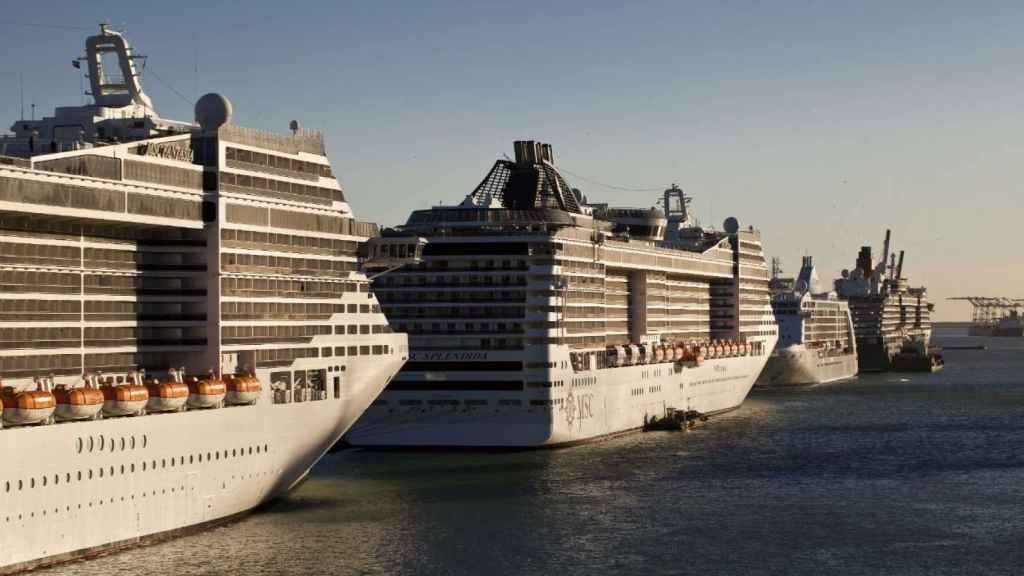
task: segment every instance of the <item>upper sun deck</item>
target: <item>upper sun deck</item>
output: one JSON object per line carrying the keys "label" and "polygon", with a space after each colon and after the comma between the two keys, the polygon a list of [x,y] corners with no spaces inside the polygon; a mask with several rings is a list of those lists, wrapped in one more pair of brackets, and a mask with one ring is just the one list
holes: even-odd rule
{"label": "upper sun deck", "polygon": [[[87,105],[56,107],[54,115],[38,119],[19,119],[10,126],[11,134],[0,135],[0,165],[31,166],[17,161],[65,153],[89,153],[113,146],[159,140],[174,136],[193,136],[203,131],[198,121],[184,122],[162,118],[143,89],[141,79],[147,58],[135,54],[123,34],[101,25],[99,34],[86,38],[86,56],[73,60],[75,68],[87,67],[93,103]],[[242,148],[274,152],[301,158],[302,163],[326,164],[323,136],[319,131],[302,129],[293,121],[290,134],[281,134],[227,124],[218,127],[218,138],[237,144]]]}
{"label": "upper sun deck", "polygon": [[664,204],[669,209],[620,207],[589,203],[579,189],[572,187],[555,166],[551,145],[530,141],[517,141],[515,145],[515,160],[497,160],[481,183],[458,206],[438,206],[413,212],[404,225],[389,233],[459,239],[464,242],[467,237],[485,237],[491,242],[497,237],[538,237],[620,245],[626,244],[644,250],[702,253],[723,246],[723,241],[734,235],[740,239],[740,249],[759,248],[761,234],[752,228],[740,231],[734,218],[726,221],[726,231],[711,230],[695,224],[686,208],[690,201],[675,184],[665,192]]}

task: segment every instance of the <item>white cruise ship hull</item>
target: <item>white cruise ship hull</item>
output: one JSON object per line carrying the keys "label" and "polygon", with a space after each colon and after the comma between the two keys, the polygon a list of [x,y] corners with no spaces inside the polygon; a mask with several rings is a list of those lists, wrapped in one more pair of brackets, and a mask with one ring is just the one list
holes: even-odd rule
{"label": "white cruise ship hull", "polygon": [[10,573],[100,553],[232,518],[281,495],[297,484],[368,406],[403,363],[402,355],[348,362],[344,380],[337,394],[330,390],[326,399],[281,404],[273,402],[267,386],[269,370],[256,373],[265,386],[260,400],[254,405],[7,429],[0,432],[0,448],[6,462],[0,477],[0,573]]}
{"label": "white cruise ship hull", "polygon": [[[599,439],[639,429],[648,417],[665,415],[666,408],[697,411],[708,416],[739,408],[764,366],[767,356],[746,356],[704,361],[700,366],[693,363],[658,363],[575,373],[569,370],[561,374],[553,372],[550,377],[565,384],[551,391],[549,405],[533,405],[524,397],[520,405],[511,404],[497,393],[482,394],[477,392],[435,393],[433,398],[446,404],[432,404],[429,399],[416,406],[403,405],[403,400],[425,398],[422,393],[388,392],[370,408],[345,437],[354,446],[385,448],[532,448],[565,446]],[[479,402],[489,396],[486,406]]]}
{"label": "white cruise ship hull", "polygon": [[858,368],[856,352],[819,357],[817,350],[808,350],[804,345],[792,345],[773,352],[757,382],[757,387],[808,386],[852,378],[857,374]]}

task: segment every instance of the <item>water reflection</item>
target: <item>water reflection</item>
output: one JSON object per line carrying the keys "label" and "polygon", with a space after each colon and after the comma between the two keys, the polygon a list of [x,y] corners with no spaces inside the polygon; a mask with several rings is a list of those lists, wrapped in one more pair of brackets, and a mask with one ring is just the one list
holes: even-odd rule
{"label": "water reflection", "polygon": [[[390,453],[347,452],[327,458],[304,485],[280,502],[238,523],[201,534],[43,573],[94,575],[145,570],[153,575],[232,574],[626,574],[908,574],[1017,573],[1024,560],[1019,544],[1024,535],[1024,341],[992,341],[988,351],[947,351],[947,370],[935,375],[875,375],[807,389],[754,394],[740,409],[690,433],[639,434],[565,450],[491,454]],[[946,335],[957,343],[974,340]]]}

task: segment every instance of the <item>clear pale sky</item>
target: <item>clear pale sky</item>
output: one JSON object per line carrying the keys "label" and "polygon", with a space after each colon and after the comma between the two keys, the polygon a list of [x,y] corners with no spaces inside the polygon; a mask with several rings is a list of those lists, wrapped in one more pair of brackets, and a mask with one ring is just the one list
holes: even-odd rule
{"label": "clear pale sky", "polygon": [[[194,95],[216,90],[234,101],[236,124],[285,132],[290,119],[325,131],[331,160],[359,217],[389,225],[401,223],[412,209],[461,201],[516,138],[552,142],[559,165],[592,181],[639,189],[661,189],[676,181],[692,195],[701,220],[718,225],[730,214],[761,229],[768,254],[782,257],[787,273],[795,273],[802,255],[813,254],[825,279],[852,265],[859,245],[871,243],[879,254],[885,227],[893,228],[895,249],[907,249],[905,272],[913,285],[927,284],[940,320],[967,319],[969,306],[944,299],[963,294],[1024,296],[1024,257],[1020,240],[1024,213],[1019,174],[1024,163],[1024,3],[948,2],[706,2],[407,2],[3,2],[0,14],[6,57],[0,60],[0,108],[7,127],[19,114],[18,73],[24,73],[26,104],[36,102],[38,115],[51,114],[54,106],[80,103],[79,78],[70,64],[101,19],[125,28],[138,51],[151,57],[142,81],[162,116],[190,121]],[[652,205],[657,192],[613,190],[573,177],[589,198],[619,205]],[[88,30],[28,27],[11,23],[84,27]]]}

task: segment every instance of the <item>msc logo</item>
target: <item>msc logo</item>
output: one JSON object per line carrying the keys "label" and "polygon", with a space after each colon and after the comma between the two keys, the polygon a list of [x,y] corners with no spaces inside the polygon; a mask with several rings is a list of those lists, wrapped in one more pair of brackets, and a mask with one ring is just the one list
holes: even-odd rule
{"label": "msc logo", "polygon": [[582,394],[577,397],[574,393],[570,390],[561,409],[563,412],[567,424],[570,429],[577,423],[582,427],[582,422],[594,417],[592,408],[593,394]]}

